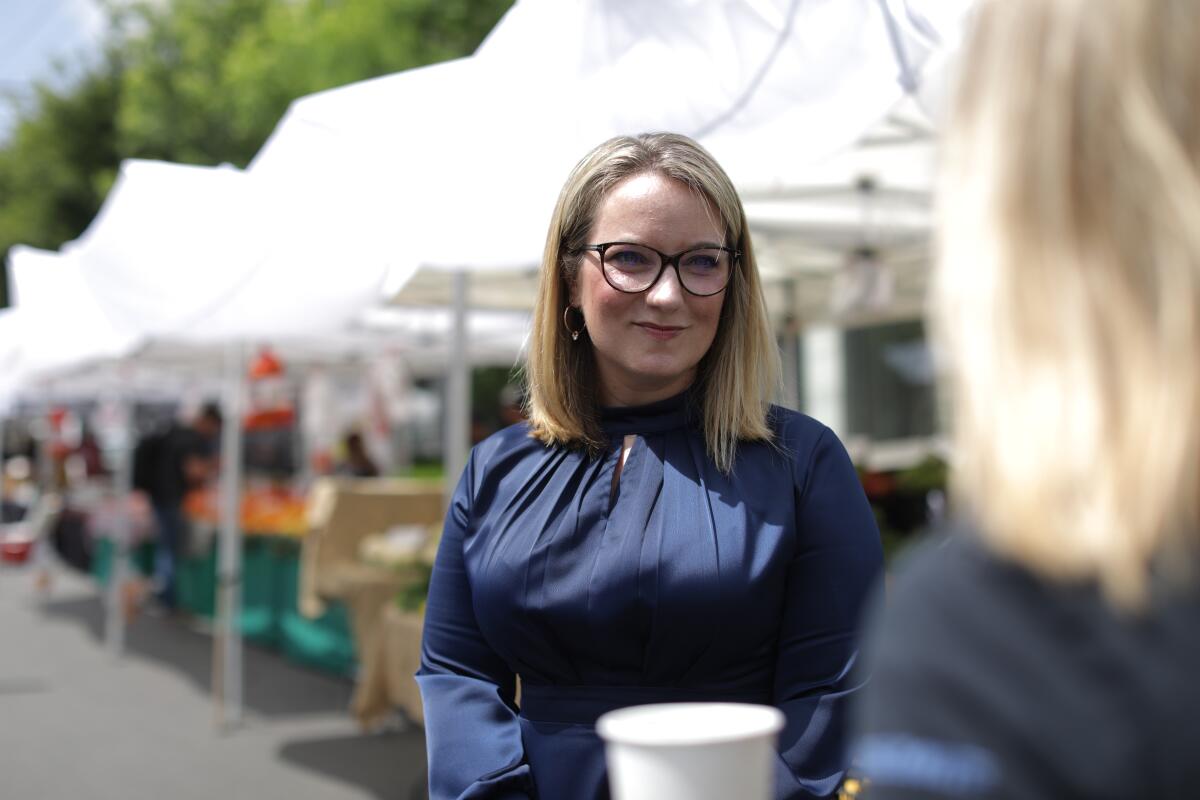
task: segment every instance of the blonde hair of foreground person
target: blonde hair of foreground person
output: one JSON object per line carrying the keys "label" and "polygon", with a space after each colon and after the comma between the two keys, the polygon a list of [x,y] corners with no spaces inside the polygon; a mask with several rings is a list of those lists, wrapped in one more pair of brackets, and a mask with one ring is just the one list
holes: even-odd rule
{"label": "blonde hair of foreground person", "polygon": [[1000,0],[978,8],[943,155],[938,259],[931,293],[931,322],[938,346],[947,359],[949,397],[956,448],[953,490],[971,511],[992,548],[1053,579],[1097,579],[1111,602],[1133,608],[1145,601],[1149,572],[1197,544],[1200,446],[1200,182],[1196,171],[1200,160],[1200,3],[1165,0]]}
{"label": "blonde hair of foreground person", "polygon": [[691,139],[677,134],[658,133],[616,137],[599,145],[576,165],[563,188],[553,212],[544,253],[526,368],[529,418],[533,435],[545,443],[601,450],[606,440],[600,426],[597,379],[590,337],[572,341],[562,320],[583,260],[580,248],[586,244],[600,204],[617,183],[636,175],[655,172],[681,182],[706,199],[726,233],[726,245],[742,251],[728,284],[714,343],[698,365],[696,383],[702,395],[703,428],[708,452],[718,467],[727,472],[732,468],[738,440],[771,440],[766,411],[780,384],[780,359],[770,324],[743,207],[730,179],[709,153]]}

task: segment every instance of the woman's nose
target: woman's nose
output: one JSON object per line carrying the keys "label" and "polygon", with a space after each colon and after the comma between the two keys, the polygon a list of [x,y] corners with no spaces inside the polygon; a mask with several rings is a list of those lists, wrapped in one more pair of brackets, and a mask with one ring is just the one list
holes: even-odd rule
{"label": "woman's nose", "polygon": [[683,299],[684,290],[679,281],[677,270],[672,266],[668,266],[658,281],[646,292],[646,303],[658,307],[679,305]]}

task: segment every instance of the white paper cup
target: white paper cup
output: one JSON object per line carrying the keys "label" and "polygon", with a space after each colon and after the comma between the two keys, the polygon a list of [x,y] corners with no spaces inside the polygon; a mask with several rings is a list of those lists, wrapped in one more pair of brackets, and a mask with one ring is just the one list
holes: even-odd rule
{"label": "white paper cup", "polygon": [[605,742],[611,792],[615,800],[768,800],[774,795],[772,762],[775,757],[775,740],[785,721],[782,713],[774,707],[736,703],[669,703],[629,707],[604,714],[597,720],[596,731]]}

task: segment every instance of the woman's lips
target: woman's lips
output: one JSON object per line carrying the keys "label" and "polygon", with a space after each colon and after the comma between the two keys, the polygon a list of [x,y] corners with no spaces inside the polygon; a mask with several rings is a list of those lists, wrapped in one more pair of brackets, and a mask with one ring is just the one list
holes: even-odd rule
{"label": "woman's lips", "polygon": [[660,340],[669,340],[680,334],[685,328],[677,326],[667,326],[657,325],[650,323],[634,323],[653,338]]}

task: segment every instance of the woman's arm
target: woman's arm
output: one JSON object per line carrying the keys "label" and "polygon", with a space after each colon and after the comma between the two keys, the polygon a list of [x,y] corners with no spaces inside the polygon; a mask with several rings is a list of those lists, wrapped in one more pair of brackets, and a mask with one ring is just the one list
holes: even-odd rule
{"label": "woman's arm", "polygon": [[858,626],[864,602],[882,571],[882,551],[877,524],[847,452],[831,431],[823,428],[810,452],[807,464],[796,464],[797,551],[789,569],[774,686],[774,703],[785,713],[786,723],[780,738],[776,782],[778,798],[795,798],[831,795],[842,779],[848,762],[846,751],[846,705],[858,688],[850,675],[858,652]]}
{"label": "woman's arm", "polygon": [[469,531],[475,455],[471,456],[449,508],[431,580],[425,615],[421,663],[417,676],[424,705],[431,800],[528,800],[534,796],[532,778],[524,757],[521,734],[514,702],[515,675],[485,640],[477,626],[472,603],[471,590],[463,559],[463,542]]}

